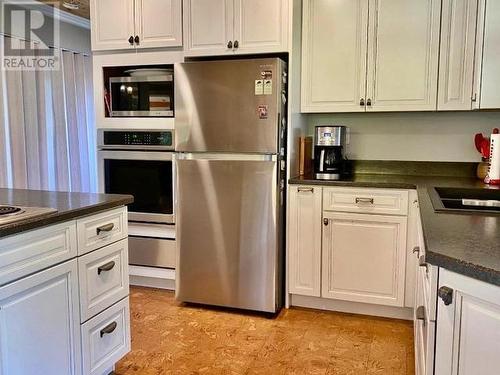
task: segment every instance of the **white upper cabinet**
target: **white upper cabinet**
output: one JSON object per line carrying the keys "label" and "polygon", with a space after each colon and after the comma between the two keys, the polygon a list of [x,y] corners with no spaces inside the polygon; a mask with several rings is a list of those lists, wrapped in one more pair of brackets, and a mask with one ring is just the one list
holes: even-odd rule
{"label": "white upper cabinet", "polygon": [[169,47],[182,46],[182,5],[180,0],[136,0],[136,33],[139,37],[139,42],[138,47],[144,48]]}
{"label": "white upper cabinet", "polygon": [[441,39],[439,73],[438,110],[472,110],[474,101],[477,97],[477,93],[473,92],[474,88],[474,79],[477,11],[477,0],[443,0]]}
{"label": "white upper cabinet", "polygon": [[370,5],[370,12],[368,46],[367,95],[366,101],[367,111],[415,111],[436,110],[439,45],[441,0],[371,0]]}
{"label": "white upper cabinet", "polygon": [[306,0],[304,4],[303,19],[302,109],[303,112],[415,111],[436,110],[441,0],[362,0],[344,1]]}
{"label": "white upper cabinet", "polygon": [[[484,17],[484,25],[479,25],[484,28],[484,39],[482,55],[482,69],[480,109],[493,109],[500,108],[500,44],[500,22],[498,22],[500,15],[500,1],[486,1]],[[484,0],[480,2],[484,5]]]}
{"label": "white upper cabinet", "polygon": [[318,186],[290,186],[290,192],[288,238],[288,252],[289,256],[288,263],[289,293],[301,295],[320,297],[321,293],[321,244],[322,222],[322,188]]}
{"label": "white upper cabinet", "polygon": [[184,44],[186,52],[192,55],[203,55],[232,53],[233,19],[233,0],[214,0],[210,1],[202,0],[184,0]]}
{"label": "white upper cabinet", "polygon": [[284,52],[288,51],[288,32],[289,0],[184,0],[184,23],[185,53],[189,56],[200,56],[232,54],[243,53],[248,54]]}
{"label": "white upper cabinet", "polygon": [[128,49],[134,46],[129,40],[135,36],[134,0],[92,0],[90,5],[91,9],[91,36],[92,50],[101,50]]}
{"label": "white upper cabinet", "polygon": [[288,12],[287,0],[234,0],[234,36],[233,47],[238,51],[243,53],[285,52],[287,48]]}
{"label": "white upper cabinet", "polygon": [[182,0],[91,0],[92,50],[96,51],[103,50],[168,47],[182,46]]}
{"label": "white upper cabinet", "polygon": [[321,0],[305,0],[303,4],[303,34],[302,51],[303,55],[302,84],[302,112],[356,112],[365,111],[367,35],[368,15],[368,0],[337,1]]}

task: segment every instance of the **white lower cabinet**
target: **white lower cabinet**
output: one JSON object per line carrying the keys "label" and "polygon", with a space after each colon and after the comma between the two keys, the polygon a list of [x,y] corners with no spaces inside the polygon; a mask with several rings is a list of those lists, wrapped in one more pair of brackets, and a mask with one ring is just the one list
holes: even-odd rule
{"label": "white lower cabinet", "polygon": [[288,233],[289,253],[288,273],[289,277],[289,291],[296,294],[319,297],[321,294],[321,243],[322,195],[322,188],[311,186],[294,186],[290,188],[290,207]]}
{"label": "white lower cabinet", "polygon": [[32,375],[45,374],[58,375],[81,374],[80,325],[77,261],[74,259],[64,263],[20,280],[0,288],[0,375]]}
{"label": "white lower cabinet", "polygon": [[84,374],[101,375],[123,356],[130,351],[131,342],[130,331],[130,323],[129,300],[127,297],[90,320],[83,324],[81,328],[82,333],[83,365],[83,370]]}
{"label": "white lower cabinet", "polygon": [[487,375],[498,375],[500,367],[500,287],[460,275],[441,268],[439,272],[439,295],[437,321],[436,346],[435,374],[470,375],[474,374]]}
{"label": "white lower cabinet", "polygon": [[[406,268],[407,251],[408,191],[392,189],[368,189],[337,187],[306,186],[291,185],[290,189],[288,215],[288,292],[293,296],[321,297],[325,303],[327,299],[384,306],[392,308],[405,306]],[[408,291],[413,294],[414,286],[408,286]],[[408,282],[414,284],[414,272]]]}
{"label": "white lower cabinet", "polygon": [[106,375],[114,364],[130,350],[130,336],[127,227],[126,223],[127,209],[123,207],[75,220],[7,237],[0,240],[0,283],[5,283],[0,289],[0,375]]}
{"label": "white lower cabinet", "polygon": [[358,302],[370,303],[402,307],[404,303],[406,238],[406,217],[324,212],[323,248],[322,297]]}

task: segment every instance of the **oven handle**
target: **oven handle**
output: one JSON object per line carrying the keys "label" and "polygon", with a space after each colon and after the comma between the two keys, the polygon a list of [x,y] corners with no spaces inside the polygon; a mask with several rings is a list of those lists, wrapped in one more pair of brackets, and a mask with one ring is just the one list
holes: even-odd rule
{"label": "oven handle", "polygon": [[98,152],[99,160],[102,161],[106,159],[128,160],[161,161],[174,161],[174,152],[142,151],[125,151],[121,150],[119,151],[111,150],[99,150]]}

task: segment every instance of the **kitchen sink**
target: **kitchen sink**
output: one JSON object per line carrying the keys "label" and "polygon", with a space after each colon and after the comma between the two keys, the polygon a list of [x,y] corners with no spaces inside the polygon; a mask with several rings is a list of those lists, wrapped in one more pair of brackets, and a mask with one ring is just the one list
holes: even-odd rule
{"label": "kitchen sink", "polygon": [[484,189],[462,188],[434,187],[427,189],[434,208],[438,212],[461,213],[487,213],[500,214],[500,189]]}

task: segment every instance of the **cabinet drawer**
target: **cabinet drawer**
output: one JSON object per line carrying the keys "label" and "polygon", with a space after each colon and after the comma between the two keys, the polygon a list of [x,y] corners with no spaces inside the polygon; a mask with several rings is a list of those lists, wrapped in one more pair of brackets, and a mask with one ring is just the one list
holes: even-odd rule
{"label": "cabinet drawer", "polygon": [[398,215],[407,215],[408,209],[408,191],[401,190],[397,190],[358,188],[323,188],[323,209],[327,211],[335,211],[361,213],[368,213]]}
{"label": "cabinet drawer", "polygon": [[108,211],[102,213],[77,220],[78,244],[78,249],[79,255],[85,254],[89,252],[117,241],[128,236],[128,226],[127,210],[124,206],[120,208]]}
{"label": "cabinet drawer", "polygon": [[10,236],[0,240],[0,285],[8,283],[14,280],[72,258],[77,256],[77,252],[76,225],[74,221],[51,226],[17,235]]}
{"label": "cabinet drawer", "polygon": [[87,322],[81,326],[83,362],[83,374],[101,375],[106,370],[113,366],[117,361],[130,351],[130,323],[129,300],[127,297]]}
{"label": "cabinet drawer", "polygon": [[80,293],[81,315],[82,323],[128,295],[129,291],[128,262],[128,240],[124,239],[120,241],[98,250],[78,258]]}

